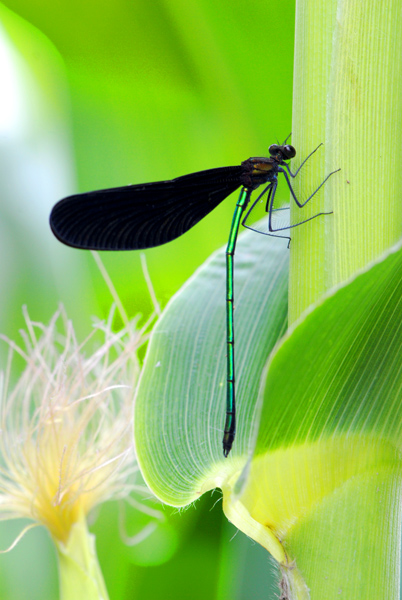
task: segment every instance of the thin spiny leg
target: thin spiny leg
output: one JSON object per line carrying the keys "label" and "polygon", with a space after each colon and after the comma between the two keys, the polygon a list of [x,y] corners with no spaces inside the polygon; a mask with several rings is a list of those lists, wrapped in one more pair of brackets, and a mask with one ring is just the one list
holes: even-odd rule
{"label": "thin spiny leg", "polygon": [[289,164],[283,163],[283,164],[287,169],[289,173],[292,178],[296,177],[298,173],[307,161],[318,149],[324,143],[320,143],[303,161],[294,174],[291,171],[288,165]]}
{"label": "thin spiny leg", "polygon": [[301,208],[305,206],[319,190],[325,183],[328,180],[331,175],[339,171],[340,171],[340,169],[336,169],[338,170],[332,172],[328,175],[326,177],[323,181],[313,193],[302,203],[298,200],[293,189],[286,171],[280,167],[279,167],[278,171],[283,173],[289,188],[292,196],[298,207]]}
{"label": "thin spiny leg", "polygon": [[[331,214],[334,212],[332,211],[328,212],[322,212],[315,215],[298,223],[279,228],[273,228],[271,224],[270,232],[265,232],[253,229],[249,227],[249,228],[258,233],[272,237],[276,237],[285,239],[289,239],[288,249],[290,244],[291,238],[290,236],[277,235],[275,232],[287,230],[298,226],[318,217],[318,216]],[[274,212],[281,209],[273,209],[272,212]]]}
{"label": "thin spiny leg", "polygon": [[261,232],[260,233],[274,237],[284,238],[289,240],[288,245],[289,246],[291,238],[288,236],[277,235],[272,231],[281,231],[286,229],[289,227],[286,227],[275,229],[272,226],[272,214],[275,209],[273,209],[275,195],[278,183],[277,181],[274,181],[267,200],[266,210],[269,216],[268,221],[268,227],[269,233]]}
{"label": "thin spiny leg", "polygon": [[[264,194],[268,191],[268,196],[265,211],[268,212],[269,210],[270,200],[273,188],[273,184],[271,182],[258,197],[253,203],[250,208],[247,212],[242,222],[242,226],[250,230],[260,234],[267,235],[273,237],[277,237],[289,239],[288,236],[284,236],[276,235],[272,233],[264,232],[256,229],[246,224],[246,221],[248,217],[257,203]],[[289,207],[282,208],[271,208],[271,213],[279,211],[289,210]]]}
{"label": "thin spiny leg", "polygon": [[270,196],[267,203],[266,210],[269,216],[268,221],[268,229],[270,233],[264,235],[271,235],[275,237],[280,237],[289,239],[290,243],[290,237],[286,236],[276,235],[271,232],[276,231],[281,231],[286,229],[289,227],[286,227],[275,229],[272,226],[272,216],[275,196],[278,183],[279,182],[275,181],[270,192]]}
{"label": "thin spiny leg", "polygon": [[[333,210],[329,212],[322,212],[318,213],[315,215],[295,224],[294,224],[279,228],[273,228],[269,230],[271,231],[281,231],[293,228],[305,223],[316,218],[317,217],[323,215],[333,214]],[[278,237],[289,237],[287,236],[275,236]],[[269,232],[268,234],[264,234],[266,235],[270,235]],[[264,232],[260,232],[258,233],[262,233]]]}
{"label": "thin spiny leg", "polygon": [[269,184],[257,198],[250,207],[241,223],[244,227],[256,232],[259,233],[258,231],[247,225],[246,224],[247,219],[254,208],[258,202],[268,190],[268,197],[270,196],[272,189],[272,183],[269,183]]}
{"label": "thin spiny leg", "polygon": [[268,212],[268,208],[269,208],[272,195],[273,194],[277,184],[275,186],[274,182],[273,182],[268,194],[265,208],[265,212]]}
{"label": "thin spiny leg", "polygon": [[[328,212],[322,212],[315,215],[298,223],[292,225],[288,225],[284,227],[274,228],[272,225],[272,213],[276,210],[273,208],[274,204],[274,200],[277,186],[277,182],[274,182],[271,190],[270,191],[270,200],[267,204],[267,211],[269,215],[268,224],[269,233],[264,234],[267,235],[271,235],[275,237],[281,237],[289,240],[289,245],[291,240],[290,236],[286,236],[276,235],[272,232],[284,231],[290,229],[307,222],[321,215],[332,214],[332,211]],[[287,180],[288,184],[293,196],[297,203],[297,200],[289,182],[288,177]]]}

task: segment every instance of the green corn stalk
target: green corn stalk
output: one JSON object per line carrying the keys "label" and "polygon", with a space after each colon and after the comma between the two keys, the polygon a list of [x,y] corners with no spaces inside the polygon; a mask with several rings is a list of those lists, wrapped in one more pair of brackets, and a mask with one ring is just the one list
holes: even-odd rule
{"label": "green corn stalk", "polygon": [[[291,208],[293,224],[319,212],[333,210],[332,216],[319,217],[293,230],[290,254],[282,240],[246,233],[239,240],[236,254],[235,305],[238,430],[231,456],[224,460],[221,445],[225,398],[224,297],[224,250],[219,251],[199,270],[169,304],[153,333],[137,397],[135,412],[135,435],[138,458],[147,483],[164,502],[176,506],[188,505],[205,492],[218,486],[223,491],[223,508],[228,518],[241,530],[264,546],[281,566],[281,599],[399,598],[401,526],[402,370],[402,243],[398,241],[402,228],[400,127],[402,115],[402,5],[396,0],[384,3],[350,0],[301,0],[297,3],[293,140],[298,152],[294,166],[321,142],[325,143],[303,168],[294,185],[300,197],[316,187],[330,171],[341,168],[303,210]],[[284,334],[287,322],[287,281],[289,269],[289,329]]]}

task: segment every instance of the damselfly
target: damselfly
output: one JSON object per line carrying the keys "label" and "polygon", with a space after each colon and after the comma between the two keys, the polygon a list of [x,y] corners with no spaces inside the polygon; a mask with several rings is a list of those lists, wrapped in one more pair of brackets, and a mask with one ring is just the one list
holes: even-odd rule
{"label": "damselfly", "polygon": [[[223,441],[223,454],[227,457],[234,441],[236,426],[234,336],[233,304],[234,300],[233,271],[233,260],[240,223],[247,227],[246,220],[257,203],[266,195],[265,209],[268,214],[268,235],[290,238],[277,233],[327,213],[321,212],[297,224],[274,229],[272,220],[279,173],[283,174],[295,203],[300,209],[313,197],[335,171],[331,172],[308,198],[302,202],[297,198],[289,178],[294,178],[316,149],[306,158],[293,174],[286,162],[297,155],[294,147],[286,143],[269,146],[269,158],[261,157],[249,158],[238,166],[222,167],[189,174],[172,180],[108,189],[74,195],[57,202],[50,215],[50,226],[56,237],[65,244],[76,248],[96,250],[134,250],[150,248],[172,241],[190,229],[207,215],[235,190],[241,187],[240,195],[235,208],[226,253],[226,273],[227,291],[226,295],[227,335],[227,389],[226,412]],[[263,184],[267,184],[254,202],[249,206],[252,192]]]}

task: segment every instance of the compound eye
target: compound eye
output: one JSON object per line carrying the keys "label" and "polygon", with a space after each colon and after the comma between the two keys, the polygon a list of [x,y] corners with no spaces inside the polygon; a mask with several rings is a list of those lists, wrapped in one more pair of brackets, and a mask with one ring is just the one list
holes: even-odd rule
{"label": "compound eye", "polygon": [[278,145],[274,144],[269,147],[269,153],[271,156],[276,155],[280,147]]}
{"label": "compound eye", "polygon": [[290,159],[296,156],[296,152],[295,148],[291,145],[285,145],[283,149],[286,159]]}

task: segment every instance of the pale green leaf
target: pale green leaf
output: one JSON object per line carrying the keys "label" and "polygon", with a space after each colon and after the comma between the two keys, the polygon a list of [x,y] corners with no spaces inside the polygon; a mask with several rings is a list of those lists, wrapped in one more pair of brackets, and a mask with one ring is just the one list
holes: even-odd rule
{"label": "pale green leaf", "polygon": [[238,424],[236,437],[231,455],[226,460],[223,456],[222,443],[226,395],[225,292],[225,250],[221,249],[199,269],[168,305],[154,330],[147,354],[135,406],[135,435],[138,457],[144,475],[151,488],[163,501],[175,505],[184,505],[198,497],[201,493],[218,485],[221,478],[244,464],[249,446],[254,412],[262,369],[271,350],[286,328],[288,256],[286,240],[246,232],[239,237],[235,259],[235,301],[236,375]]}

